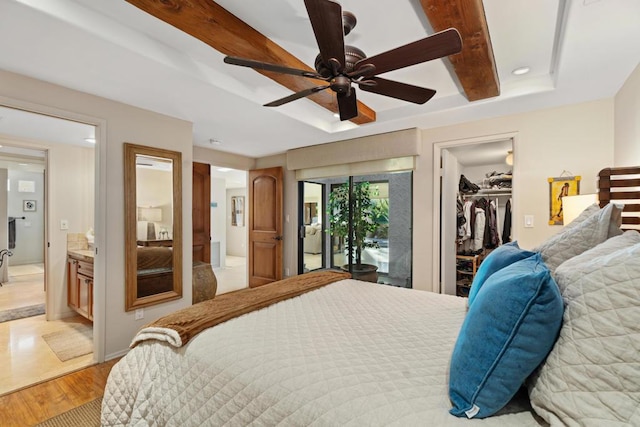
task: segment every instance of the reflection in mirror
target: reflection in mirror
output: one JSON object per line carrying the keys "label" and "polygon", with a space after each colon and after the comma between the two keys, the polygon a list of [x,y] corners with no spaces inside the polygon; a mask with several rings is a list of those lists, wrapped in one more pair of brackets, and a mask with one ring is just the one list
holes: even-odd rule
{"label": "reflection in mirror", "polygon": [[181,153],[131,144],[125,144],[125,196],[126,228],[126,311],[182,297],[181,200]]}

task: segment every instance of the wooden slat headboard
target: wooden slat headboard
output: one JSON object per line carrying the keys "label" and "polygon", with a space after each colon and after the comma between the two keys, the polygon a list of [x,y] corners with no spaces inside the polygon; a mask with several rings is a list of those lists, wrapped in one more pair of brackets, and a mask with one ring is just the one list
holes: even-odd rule
{"label": "wooden slat headboard", "polygon": [[604,207],[607,203],[614,202],[621,203],[625,205],[623,213],[622,224],[621,228],[626,230],[631,229],[640,230],[640,167],[621,167],[617,168],[608,168],[604,169],[599,172],[599,199],[600,207]]}

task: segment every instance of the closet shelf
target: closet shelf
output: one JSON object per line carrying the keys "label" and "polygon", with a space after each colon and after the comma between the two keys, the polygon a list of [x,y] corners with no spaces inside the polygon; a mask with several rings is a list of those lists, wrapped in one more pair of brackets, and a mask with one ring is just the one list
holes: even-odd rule
{"label": "closet shelf", "polygon": [[507,189],[482,189],[477,192],[478,193],[470,194],[465,194],[465,196],[490,196],[488,197],[497,196],[511,196],[512,192],[512,191],[511,187]]}

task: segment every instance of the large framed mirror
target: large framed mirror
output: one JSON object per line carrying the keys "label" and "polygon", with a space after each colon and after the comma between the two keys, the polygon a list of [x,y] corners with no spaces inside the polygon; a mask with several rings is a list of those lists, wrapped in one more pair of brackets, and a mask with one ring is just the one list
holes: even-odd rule
{"label": "large framed mirror", "polygon": [[125,310],[127,311],[176,299],[182,298],[182,191],[181,152],[125,143],[124,148],[125,212],[126,297]]}

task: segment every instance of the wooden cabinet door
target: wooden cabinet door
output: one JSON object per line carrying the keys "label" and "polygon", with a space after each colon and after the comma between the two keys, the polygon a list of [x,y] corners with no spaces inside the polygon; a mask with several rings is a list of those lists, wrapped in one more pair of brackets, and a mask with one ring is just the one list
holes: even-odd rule
{"label": "wooden cabinet door", "polygon": [[77,310],[78,306],[78,281],[77,277],[78,267],[78,260],[72,258],[68,258],[67,263],[68,263],[67,284],[67,296],[68,306],[69,306]]}
{"label": "wooden cabinet door", "polygon": [[249,272],[249,286],[253,287],[262,285],[282,279],[283,241],[282,231],[283,225],[282,221],[283,213],[283,169],[279,167],[249,171],[249,248],[248,252]]}
{"label": "wooden cabinet door", "polygon": [[78,298],[78,305],[77,310],[80,314],[89,319],[92,319],[92,297],[93,281],[90,277],[79,274],[77,276]]}

